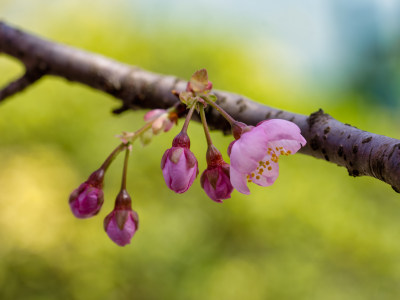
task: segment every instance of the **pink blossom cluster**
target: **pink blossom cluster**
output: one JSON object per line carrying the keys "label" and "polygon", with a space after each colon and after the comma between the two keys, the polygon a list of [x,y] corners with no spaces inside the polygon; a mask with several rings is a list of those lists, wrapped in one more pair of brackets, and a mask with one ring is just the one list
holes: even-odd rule
{"label": "pink blossom cluster", "polygon": [[[254,126],[250,126],[235,120],[226,112],[215,103],[217,97],[210,93],[213,85],[208,80],[206,69],[196,71],[188,83],[186,90],[179,94],[182,106],[188,109],[187,117],[181,131],[172,141],[172,147],[166,150],[161,160],[161,168],[166,185],[175,192],[180,194],[186,192],[191,186],[199,173],[198,161],[195,156],[190,150],[190,140],[187,133],[188,125],[195,110],[199,112],[208,145],[206,155],[207,166],[200,176],[200,183],[206,194],[214,201],[220,203],[230,198],[234,189],[243,194],[250,194],[248,183],[254,183],[260,186],[268,186],[273,184],[279,175],[279,167],[278,162],[281,156],[286,156],[296,153],[306,142],[298,126],[291,122],[279,119],[266,120]],[[139,227],[138,214],[132,210],[132,200],[126,189],[127,165],[129,154],[132,149],[132,143],[139,137],[144,146],[151,140],[151,136],[159,133],[169,131],[177,121],[179,111],[175,108],[167,110],[159,109],[149,111],[144,117],[146,124],[135,132],[125,132],[119,136],[122,142],[107,158],[100,168],[91,174],[87,180],[71,193],[69,203],[72,213],[78,218],[89,218],[98,214],[104,202],[103,185],[105,173],[108,167],[114,159],[121,151],[125,150],[125,157],[121,189],[116,198],[114,208],[104,219],[104,228],[110,239],[120,246],[128,245]],[[222,154],[213,144],[206,120],[205,109],[208,105],[217,110],[231,124],[234,141],[228,146],[229,165],[223,158]]]}
{"label": "pink blossom cluster", "polygon": [[[299,127],[293,123],[285,120],[277,119],[268,120],[261,122],[255,126],[249,126],[235,120],[216,103],[216,96],[211,94],[212,84],[208,79],[207,71],[203,69],[194,73],[187,85],[187,89],[179,94],[180,101],[189,109],[182,131],[173,140],[172,147],[165,152],[162,158],[161,165],[162,172],[166,183],[169,188],[177,193],[184,193],[189,189],[198,174],[198,161],[190,150],[190,140],[187,134],[187,130],[189,122],[195,108],[199,112],[208,145],[206,156],[207,166],[200,179],[201,186],[209,197],[216,202],[220,202],[231,197],[231,193],[235,189],[244,194],[251,194],[247,183],[254,183],[261,186],[268,186],[274,183],[278,176],[279,170],[278,161],[281,155],[295,154],[306,142],[300,131]],[[235,140],[228,146],[228,154],[230,158],[230,165],[224,161],[220,152],[212,143],[205,115],[205,109],[208,105],[212,106],[230,123]]]}
{"label": "pink blossom cluster", "polygon": [[[207,167],[201,176],[201,186],[212,200],[219,202],[230,197],[234,188],[244,194],[250,194],[248,183],[254,183],[261,186],[268,186],[273,184],[278,176],[279,170],[278,161],[280,157],[296,153],[306,142],[297,125],[289,121],[278,119],[273,119],[261,122],[256,126],[248,126],[242,123],[235,124],[237,138],[229,145],[228,152],[230,159],[230,165],[224,161],[221,154],[213,145],[209,146],[207,153]],[[188,190],[198,173],[198,164],[194,155],[190,150],[190,140],[186,133],[180,133],[174,140],[171,148],[166,151],[162,159],[161,166],[165,181],[168,187],[177,193],[182,193]]]}

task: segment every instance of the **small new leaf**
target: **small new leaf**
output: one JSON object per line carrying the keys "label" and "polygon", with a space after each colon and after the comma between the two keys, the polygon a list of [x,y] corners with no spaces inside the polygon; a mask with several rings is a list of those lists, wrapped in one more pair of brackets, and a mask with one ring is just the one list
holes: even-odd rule
{"label": "small new leaf", "polygon": [[202,92],[206,90],[208,86],[208,75],[206,69],[202,69],[197,71],[191,76],[190,83],[191,87],[194,92]]}

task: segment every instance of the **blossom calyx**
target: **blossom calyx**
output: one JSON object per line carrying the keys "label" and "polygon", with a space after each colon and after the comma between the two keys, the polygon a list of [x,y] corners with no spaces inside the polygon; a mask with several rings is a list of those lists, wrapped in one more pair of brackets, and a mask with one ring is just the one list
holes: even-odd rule
{"label": "blossom calyx", "polygon": [[230,198],[233,190],[233,187],[230,181],[230,166],[224,161],[220,152],[212,145],[210,145],[207,151],[206,157],[207,161],[207,168],[202,174],[200,180],[201,186],[209,197],[216,202],[222,203],[222,200]]}
{"label": "blossom calyx", "polygon": [[190,149],[190,139],[186,132],[181,132],[173,139],[172,146],[173,147],[181,147],[185,148]]}
{"label": "blossom calyx", "polygon": [[138,229],[139,225],[138,216],[136,212],[131,209],[131,199],[129,195],[125,189],[122,189],[118,195],[116,199],[114,210],[104,219],[104,228],[110,239],[114,241],[117,245],[122,246],[129,244],[133,236]]}
{"label": "blossom calyx", "polygon": [[83,183],[76,189],[72,192],[69,198],[69,203],[72,213],[78,218],[88,218],[96,215],[100,210],[104,201],[104,195],[102,190],[105,171],[102,167],[94,172],[89,176],[88,180]]}
{"label": "blossom calyx", "polygon": [[239,139],[244,132],[247,132],[251,130],[254,126],[250,126],[242,122],[236,121],[233,124],[232,122],[231,128],[232,134],[235,139],[235,140]]}

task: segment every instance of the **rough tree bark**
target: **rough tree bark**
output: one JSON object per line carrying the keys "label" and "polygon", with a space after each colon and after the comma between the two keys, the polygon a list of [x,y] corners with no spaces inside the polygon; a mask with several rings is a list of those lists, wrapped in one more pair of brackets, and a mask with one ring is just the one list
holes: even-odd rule
{"label": "rough tree bark", "polygon": [[[169,108],[179,100],[170,91],[183,91],[187,82],[175,77],[152,73],[133,66],[126,65],[102,56],[45,40],[12,27],[0,21],[0,53],[4,53],[17,59],[24,64],[26,71],[24,75],[3,88],[0,92],[0,102],[32,84],[44,76],[58,76],[71,81],[79,82],[112,95],[122,101],[121,107],[113,112],[120,113],[128,109],[153,108]],[[297,124],[308,143],[300,152],[318,158],[328,161],[347,168],[349,175],[356,177],[365,175],[374,177],[388,183],[396,192],[400,192],[400,140],[367,132],[342,123],[320,110],[307,116],[277,109],[259,104],[241,95],[215,90],[218,99],[217,103],[237,120],[253,125],[263,120],[277,118],[288,120]],[[229,133],[229,125],[214,109],[208,109],[207,118],[211,127]]]}

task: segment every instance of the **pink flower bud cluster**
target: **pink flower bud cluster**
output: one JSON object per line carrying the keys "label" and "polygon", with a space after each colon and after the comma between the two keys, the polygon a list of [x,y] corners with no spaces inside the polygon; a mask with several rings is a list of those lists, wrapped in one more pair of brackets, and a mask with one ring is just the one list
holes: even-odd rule
{"label": "pink flower bud cluster", "polygon": [[[185,193],[190,187],[199,173],[198,168],[198,163],[196,158],[190,150],[190,139],[186,133],[180,132],[174,139],[172,143],[172,148],[166,150],[161,161],[161,167],[166,185],[172,190],[177,193]],[[221,153],[212,145],[207,152],[207,158],[208,166],[201,176],[201,184],[209,197],[216,202],[222,202],[222,200],[229,198],[233,188],[229,180],[229,165],[223,161]]]}
{"label": "pink flower bud cluster", "polygon": [[[137,230],[138,228],[138,216],[136,212],[131,209],[131,199],[126,190],[121,190],[116,199],[114,210],[104,219],[104,228],[110,239],[120,246],[124,246],[130,243],[131,239]],[[83,183],[75,190],[70,195],[69,203],[72,213],[78,218],[87,218],[92,217],[98,214],[104,201],[103,190],[102,191],[105,171],[103,167],[89,175],[88,180]]]}
{"label": "pink flower bud cluster", "polygon": [[[139,225],[137,213],[131,209],[131,199],[125,187],[126,181],[127,159],[132,146],[131,144],[135,138],[139,137],[143,138],[144,133],[157,134],[162,131],[166,132],[170,130],[177,121],[178,115],[175,109],[166,110],[160,109],[155,109],[145,114],[144,119],[147,123],[142,128],[135,132],[125,132],[121,135],[118,135],[122,142],[108,157],[103,164],[101,168],[91,174],[88,179],[72,192],[69,199],[69,203],[72,213],[78,218],[89,218],[98,214],[104,202],[103,185],[105,172],[109,165],[120,152],[125,149],[127,153],[125,157],[125,161],[123,173],[123,182],[121,190],[116,199],[114,208],[112,212],[108,214],[104,220],[104,229],[111,240],[120,246],[124,246],[130,243],[132,238],[138,229]],[[171,178],[171,186],[178,190],[183,189],[185,185],[179,180]],[[190,150],[188,153],[184,153],[184,157],[191,157],[191,163],[196,165],[197,171],[197,162]],[[178,147],[176,152],[171,153],[172,160],[179,160],[179,152],[181,148]],[[187,180],[193,181],[197,174],[195,171]],[[185,163],[183,158],[180,163]]]}

